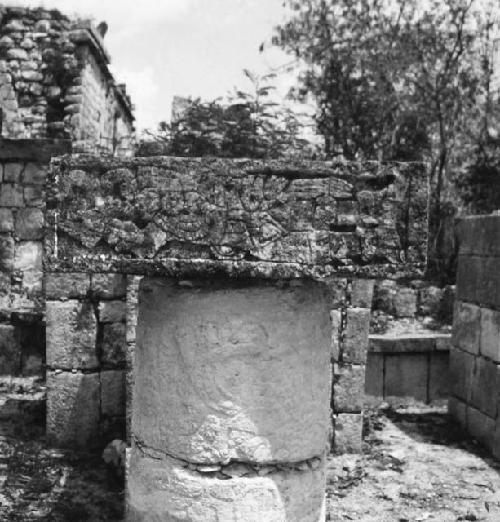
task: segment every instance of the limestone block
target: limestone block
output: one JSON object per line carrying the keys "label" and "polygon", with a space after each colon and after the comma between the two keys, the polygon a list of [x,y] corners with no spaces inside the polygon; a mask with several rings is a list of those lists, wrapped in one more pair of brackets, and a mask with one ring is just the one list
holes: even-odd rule
{"label": "limestone block", "polygon": [[496,364],[482,357],[476,357],[471,379],[471,389],[470,404],[489,416],[495,418],[497,414],[497,403],[498,399],[497,386],[497,380],[498,368]]}
{"label": "limestone block", "polygon": [[318,470],[296,471],[276,471],[263,476],[249,477],[235,477],[225,480],[218,478],[215,473],[198,473],[181,466],[180,462],[166,457],[160,460],[141,455],[137,448],[132,448],[127,484],[129,502],[127,517],[127,521],[132,522],[147,521],[188,520],[192,522],[216,522],[220,521],[243,522],[254,521],[277,522],[289,521],[302,522],[323,522],[325,518],[325,474],[324,463]]}
{"label": "limestone block", "polygon": [[457,280],[456,284],[457,290],[457,299],[461,301],[479,302],[480,287],[484,261],[484,258],[473,256],[460,255],[459,258],[457,272]]}
{"label": "limestone block", "polygon": [[352,281],[351,294],[351,306],[356,307],[363,308],[367,308],[371,309],[372,305],[374,288],[374,280],[368,279],[356,279]]}
{"label": "limestone block", "polygon": [[0,208],[0,233],[11,232],[14,230],[14,223],[12,210],[7,208]]}
{"label": "limestone block", "polygon": [[110,371],[103,371],[100,373],[101,385],[101,414],[109,416],[121,416],[125,415],[125,370],[112,370]]}
{"label": "limestone block", "polygon": [[330,422],[331,374],[330,355],[331,329],[328,291],[324,285],[308,280],[297,286],[233,283],[229,280],[196,282],[190,287],[177,285],[171,280],[143,279],[141,286],[134,373],[135,381],[132,432],[146,444],[180,458],[198,462],[226,462],[230,459],[257,462],[297,461],[321,454],[325,448]]}
{"label": "limestone block", "polygon": [[479,441],[482,445],[491,450],[494,446],[495,430],[495,420],[477,409],[469,406],[467,408],[467,430],[469,434]]}
{"label": "limestone block", "polygon": [[97,322],[92,304],[88,302],[82,302],[75,300],[69,300],[64,302],[56,301],[46,301],[46,335],[47,365],[51,367],[69,369],[75,368],[84,369],[96,368],[98,364],[96,349]]}
{"label": "limestone block", "polygon": [[500,312],[487,308],[481,308],[481,315],[480,340],[480,354],[489,358],[495,362],[500,362]]}
{"label": "limestone block", "polygon": [[453,345],[472,354],[479,354],[481,319],[481,308],[473,304],[457,301],[455,309],[453,324],[452,339]]}
{"label": "limestone block", "polygon": [[444,400],[448,398],[450,393],[451,384],[449,368],[449,353],[431,353],[429,359],[429,374],[428,399],[430,402],[438,400]]}
{"label": "limestone block", "polygon": [[122,323],[110,323],[103,326],[103,335],[101,355],[101,363],[105,368],[125,367],[126,361],[126,326]]}
{"label": "limestone block", "polygon": [[386,355],[385,362],[385,399],[389,401],[391,397],[404,398],[410,398],[424,402],[428,400],[427,388],[428,368],[428,358],[427,354],[414,353],[406,355]]}
{"label": "limestone block", "polygon": [[63,372],[58,374],[54,372],[48,372],[47,377],[47,436],[52,442],[62,446],[76,446],[85,448],[96,443],[98,432],[100,389],[98,373],[87,374]]}
{"label": "limestone block", "polygon": [[368,353],[365,375],[365,394],[370,396],[369,400],[373,397],[383,398],[384,374],[384,355],[376,353]]}
{"label": "limestone block", "polygon": [[465,430],[467,425],[467,404],[459,399],[455,397],[451,396],[448,400],[448,412],[451,417],[459,424],[461,428]]}
{"label": "limestone block", "polygon": [[35,240],[43,238],[44,230],[44,216],[42,210],[35,208],[25,208],[17,211],[15,223],[15,233],[18,238],[22,240]]}
{"label": "limestone block", "polygon": [[452,346],[452,342],[451,335],[447,334],[435,334],[435,349],[438,351],[450,351]]}
{"label": "limestone block", "polygon": [[398,317],[414,317],[416,313],[417,309],[417,292],[415,289],[402,286],[398,286],[397,290],[393,298],[393,303],[395,315]]}
{"label": "limestone block", "polygon": [[395,314],[394,313],[394,297],[396,293],[397,285],[396,281],[388,280],[377,281],[374,287],[374,298],[373,302],[375,310],[379,310],[391,315]]}
{"label": "limestone block", "polygon": [[120,299],[126,297],[126,276],[122,274],[92,274],[91,283],[91,290],[94,296],[99,299]]}
{"label": "limestone block", "polygon": [[13,183],[19,183],[21,180],[21,173],[24,167],[23,163],[15,162],[8,162],[4,164],[4,182]]}
{"label": "limestone block", "polygon": [[99,321],[103,323],[121,322],[125,321],[126,313],[126,301],[121,301],[116,300],[112,301],[103,301],[99,303]]}
{"label": "limestone block", "polygon": [[331,293],[331,300],[332,298],[331,307],[334,308],[339,308],[346,305],[347,299],[347,294],[346,296],[348,280],[344,278],[336,278],[338,277],[327,280],[326,283]]}
{"label": "limestone block", "polygon": [[419,290],[418,295],[419,295],[418,304],[418,312],[422,315],[432,316],[434,317],[438,316],[441,312],[444,289],[434,286],[428,286]]}
{"label": "limestone block", "polygon": [[474,367],[474,356],[466,352],[456,349],[452,349],[450,352],[450,366],[449,366],[451,386],[451,393],[458,398],[466,402],[470,401],[472,375]]}
{"label": "limestone block", "polygon": [[44,185],[46,181],[46,167],[33,163],[27,163],[24,169],[22,174],[22,178],[23,184],[28,185]]}
{"label": "limestone block", "polygon": [[45,201],[45,192],[42,186],[25,186],[24,189],[24,199],[26,207],[38,207],[43,205]]}
{"label": "limestone block", "polygon": [[362,449],[363,414],[359,413],[341,413],[334,416],[334,452],[338,454],[351,453],[361,453]]}
{"label": "limestone block", "polygon": [[436,339],[434,335],[416,333],[412,334],[400,334],[396,333],[392,334],[374,334],[369,336],[369,346],[370,352],[377,353],[391,353],[395,354],[408,353],[422,353],[434,351]]}
{"label": "limestone block", "polygon": [[11,236],[2,234],[0,237],[0,271],[8,272],[12,271],[14,262],[14,241]]}
{"label": "limestone block", "polygon": [[6,183],[2,183],[0,186],[0,206],[7,207],[24,207],[23,190],[22,185],[16,184]]}
{"label": "limestone block", "polygon": [[364,364],[366,361],[369,337],[370,317],[370,309],[364,308],[348,308],[346,315],[346,324],[344,334],[343,361],[356,364]]}
{"label": "limestone block", "polygon": [[364,398],[365,376],[365,365],[335,365],[334,367],[334,379],[333,384],[334,388],[333,392],[335,412],[361,412],[363,408]]}
{"label": "limestone block", "polygon": [[332,357],[334,361],[338,362],[340,353],[340,338],[342,322],[342,315],[340,310],[330,310],[330,316],[332,324],[332,340],[331,344],[332,352]]}
{"label": "limestone block", "polygon": [[86,297],[90,287],[90,275],[86,273],[80,272],[54,273],[49,272],[45,274],[45,290],[46,298],[52,300],[72,298],[81,298]]}
{"label": "limestone block", "polygon": [[15,375],[19,373],[21,369],[21,346],[14,327],[15,326],[0,324],[0,375]]}
{"label": "limestone block", "polygon": [[478,300],[483,306],[497,309],[500,308],[500,270],[498,270],[500,262],[500,257],[487,257],[482,259],[482,264],[480,278],[480,282],[478,286]]}

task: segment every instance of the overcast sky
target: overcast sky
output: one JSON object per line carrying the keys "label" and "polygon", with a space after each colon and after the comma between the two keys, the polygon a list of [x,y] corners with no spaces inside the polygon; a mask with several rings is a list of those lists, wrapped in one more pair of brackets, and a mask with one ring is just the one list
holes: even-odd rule
{"label": "overcast sky", "polygon": [[154,128],[161,119],[169,119],[172,96],[176,94],[186,96],[190,95],[210,99],[226,94],[233,86],[248,87],[241,69],[246,68],[262,74],[270,67],[274,67],[289,61],[287,57],[275,49],[262,54],[257,51],[261,42],[270,38],[273,26],[283,21],[285,13],[281,0],[38,0],[18,0],[7,4],[54,7],[67,14],[76,14],[94,19],[97,24],[104,19],[110,27],[104,40],[111,55],[113,70],[118,80],[126,82],[136,108],[137,128]]}

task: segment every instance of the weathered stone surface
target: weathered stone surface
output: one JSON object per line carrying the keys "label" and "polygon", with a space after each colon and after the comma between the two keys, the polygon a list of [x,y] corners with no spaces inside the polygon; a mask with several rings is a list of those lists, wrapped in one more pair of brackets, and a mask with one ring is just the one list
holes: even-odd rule
{"label": "weathered stone surface", "polygon": [[101,389],[101,414],[108,416],[121,416],[125,415],[125,370],[111,370],[109,371],[103,371],[100,373]]}
{"label": "weathered stone surface", "polygon": [[12,210],[7,208],[0,208],[0,233],[11,232],[14,230],[14,222]]}
{"label": "weathered stone surface", "polygon": [[365,374],[365,395],[369,396],[366,400],[371,403],[374,397],[382,399],[384,394],[384,356],[377,353],[368,353]]}
{"label": "weathered stone surface", "polygon": [[109,368],[124,368],[126,364],[127,349],[126,340],[126,326],[122,323],[111,323],[103,325],[103,334],[101,356],[101,362],[104,367]]}
{"label": "weathered stone surface", "polygon": [[91,279],[91,291],[94,296],[99,299],[120,299],[126,297],[127,281],[126,275],[109,273],[105,274],[93,273]]}
{"label": "weathered stone surface", "polygon": [[23,191],[22,186],[18,184],[6,183],[2,183],[0,186],[0,206],[7,207],[24,207]]}
{"label": "weathered stone surface", "polygon": [[305,281],[300,285],[233,283],[227,280],[210,282],[192,281],[189,287],[166,280],[144,279],[141,286],[137,340],[133,421],[133,434],[146,445],[190,461],[212,463],[229,461],[274,462],[303,460],[321,454],[324,450],[330,423],[329,407],[331,382],[330,353],[331,329],[328,292],[324,285]]}
{"label": "weathered stone surface", "polygon": [[365,367],[356,365],[336,365],[334,367],[334,406],[335,412],[351,413],[354,412],[358,413],[362,411],[364,400],[365,376]]}
{"label": "weathered stone surface", "polygon": [[100,390],[98,373],[89,374],[62,372],[63,373],[48,372],[47,377],[47,436],[53,443],[63,446],[75,446],[86,448],[95,444],[98,431]]}
{"label": "weathered stone surface", "polygon": [[12,271],[13,267],[14,259],[14,240],[10,235],[6,235],[2,234],[0,237],[0,271],[8,272]]}
{"label": "weathered stone surface", "polygon": [[500,312],[486,308],[481,308],[480,341],[480,352],[482,356],[487,357],[498,363],[500,362]]}
{"label": "weathered stone surface", "polygon": [[18,375],[21,369],[21,348],[19,340],[16,335],[14,326],[8,325],[0,324],[0,375]]}
{"label": "weathered stone surface", "polygon": [[35,208],[26,208],[17,210],[15,224],[15,233],[20,240],[35,240],[43,238],[44,230],[44,215],[41,209]]}
{"label": "weathered stone surface", "polygon": [[432,353],[429,358],[429,373],[428,396],[429,402],[448,399],[450,393],[451,385],[449,370],[449,353]]}
{"label": "weathered stone surface", "polygon": [[126,315],[126,301],[116,301],[103,301],[99,303],[99,321],[103,323],[124,322]]}
{"label": "weathered stone surface", "polygon": [[414,317],[416,313],[417,309],[417,292],[415,289],[402,286],[399,286],[393,298],[394,313],[398,317]]}
{"label": "weathered stone surface", "polygon": [[26,185],[44,185],[46,182],[46,175],[47,167],[43,165],[32,163],[27,163],[23,170],[22,175],[22,182]]}
{"label": "weathered stone surface", "polygon": [[331,354],[334,361],[338,362],[340,354],[340,339],[342,323],[342,314],[340,310],[330,310],[330,316],[332,324],[332,338],[331,347],[332,351]]}
{"label": "weathered stone surface", "polygon": [[363,414],[359,413],[341,413],[334,416],[334,445],[335,453],[341,454],[346,453],[361,453],[362,447]]}
{"label": "weathered stone surface", "polygon": [[305,522],[322,522],[325,518],[325,479],[324,460],[318,470],[296,471],[277,471],[261,476],[249,478],[236,476],[222,481],[215,473],[199,473],[191,471],[180,462],[167,457],[159,460],[142,455],[139,449],[133,448],[129,467],[133,470],[127,481],[128,495],[131,501],[128,507],[127,520],[141,521],[164,520],[188,520],[194,522],[240,521],[252,521],[281,522],[285,520]]}
{"label": "weathered stone surface", "polygon": [[494,446],[495,428],[495,420],[474,407],[468,406],[467,409],[467,431],[485,447],[491,450]]}
{"label": "weathered stone surface", "polygon": [[452,386],[451,391],[453,395],[466,402],[470,401],[472,372],[474,368],[474,356],[466,352],[456,349],[452,349],[450,352],[450,378]]}
{"label": "weathered stone surface", "polygon": [[369,351],[375,353],[408,353],[413,352],[418,353],[433,352],[436,348],[436,337],[427,333],[421,334],[407,334],[390,333],[386,334],[373,334],[369,336]]}
{"label": "weathered stone surface", "polygon": [[457,300],[479,303],[480,288],[484,263],[483,258],[475,256],[464,256],[460,255],[457,270]]}
{"label": "weathered stone surface", "polygon": [[90,277],[88,273],[77,272],[61,273],[55,273],[47,272],[44,277],[46,298],[52,300],[72,298],[83,298],[87,296],[90,288]]}
{"label": "weathered stone surface", "polygon": [[449,415],[459,424],[462,429],[466,429],[467,423],[467,404],[454,396],[449,397],[448,408]]}
{"label": "weathered stone surface", "polygon": [[90,302],[82,302],[75,300],[61,301],[46,301],[47,335],[46,333],[47,365],[54,368],[70,369],[74,368],[83,369],[90,369],[98,367],[96,347],[97,324],[94,309]]}
{"label": "weathered stone surface", "polygon": [[456,231],[458,237],[459,253],[463,255],[492,256],[500,256],[500,216],[496,215],[483,215],[479,216],[470,216],[462,217],[457,220]]}
{"label": "weathered stone surface", "polygon": [[412,356],[402,357],[395,355],[388,355],[385,359],[385,395],[386,399],[393,397],[403,398],[405,397],[415,399],[424,402],[428,400],[427,391],[428,367],[428,356],[425,354],[413,354]]}
{"label": "weathered stone surface", "polygon": [[498,368],[496,364],[482,357],[476,357],[472,374],[471,383],[471,389],[470,404],[492,418],[496,418],[497,414],[498,392],[497,380]]}
{"label": "weathered stone surface", "polygon": [[24,167],[24,164],[19,162],[6,162],[4,166],[4,174],[3,181],[9,183],[19,183],[21,180],[21,173]]}
{"label": "weathered stone surface", "polygon": [[351,306],[355,307],[371,309],[372,305],[374,289],[374,280],[366,279],[356,279],[352,281],[351,294]]}
{"label": "weathered stone surface", "polygon": [[479,354],[481,319],[481,308],[473,304],[457,301],[455,309],[453,325],[452,340],[453,345],[463,350],[473,354]]}
{"label": "weathered stone surface", "polygon": [[348,308],[346,315],[346,323],[344,332],[343,353],[343,361],[347,363],[360,364],[364,364],[366,361],[369,339],[370,315],[370,309],[360,308]]}
{"label": "weathered stone surface", "polygon": [[[57,159],[54,165],[57,181],[51,183],[50,204],[58,214],[58,256],[54,256],[54,235],[47,237],[48,263],[53,269],[88,264],[90,259],[95,268],[107,266],[109,270],[171,274],[174,260],[205,259],[205,264],[224,271],[248,270],[243,261],[250,258],[263,263],[280,263],[282,273],[319,276],[342,272],[364,274],[414,272],[425,260],[425,235],[414,240],[400,223],[407,215],[408,205],[421,205],[420,196],[412,199],[426,184],[422,165],[391,165],[368,163],[362,165],[363,175],[359,175],[360,166],[339,163],[258,161],[208,158],[140,158],[129,161],[83,157]],[[372,216],[376,223],[372,228],[364,227],[361,214],[353,216],[355,223],[347,232],[338,215],[325,222],[318,215],[335,208],[337,198],[345,199],[343,186],[348,187],[353,201],[360,190],[372,191],[374,204]],[[253,263],[253,270],[266,272],[259,263]],[[425,214],[411,224],[418,228]],[[178,275],[184,264],[178,262],[175,266]],[[407,266],[398,261],[403,254],[407,260]]]}

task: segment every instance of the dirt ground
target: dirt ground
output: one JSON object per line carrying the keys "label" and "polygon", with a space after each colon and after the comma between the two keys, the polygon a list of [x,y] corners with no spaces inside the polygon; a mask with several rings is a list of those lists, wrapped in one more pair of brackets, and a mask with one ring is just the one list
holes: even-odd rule
{"label": "dirt ground", "polygon": [[[485,452],[449,421],[444,408],[413,407],[373,412],[366,417],[367,436],[363,455],[349,455],[330,458],[327,491],[328,510],[327,521],[393,522],[436,521],[500,521],[500,464],[488,458]],[[88,522],[117,521],[123,517],[123,483],[106,468],[99,455],[88,455],[62,451],[49,447],[44,440],[42,426],[26,426],[4,418],[0,423],[0,521]]]}

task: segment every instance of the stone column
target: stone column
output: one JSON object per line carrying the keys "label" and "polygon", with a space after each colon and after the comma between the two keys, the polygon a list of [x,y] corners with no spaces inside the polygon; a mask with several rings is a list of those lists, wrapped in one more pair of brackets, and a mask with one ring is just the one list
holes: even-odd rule
{"label": "stone column", "polygon": [[132,445],[127,484],[129,521],[155,520],[216,521],[278,521],[319,522],[325,520],[325,460],[330,422],[331,368],[330,357],[331,324],[329,316],[330,296],[324,284],[310,281],[277,282],[273,284],[260,281],[180,281],[145,278],[141,283],[135,357],[135,375],[132,420]]}

